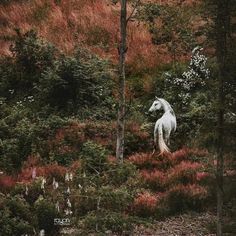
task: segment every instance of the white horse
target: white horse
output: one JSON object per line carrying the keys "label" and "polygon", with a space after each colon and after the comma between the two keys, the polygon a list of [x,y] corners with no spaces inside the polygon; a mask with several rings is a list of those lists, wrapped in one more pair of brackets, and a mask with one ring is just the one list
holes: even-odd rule
{"label": "white horse", "polygon": [[156,150],[157,138],[157,134],[158,136],[158,143],[160,151],[160,155],[164,154],[165,153],[170,153],[170,151],[167,145],[168,144],[169,146],[169,140],[171,132],[176,130],[177,125],[176,121],[176,117],[174,112],[170,105],[165,99],[156,97],[156,99],[153,103],[149,110],[149,112],[153,112],[154,111],[159,110],[162,108],[164,109],[164,113],[161,118],[157,120],[155,125],[154,132],[154,147],[153,154],[154,154]]}

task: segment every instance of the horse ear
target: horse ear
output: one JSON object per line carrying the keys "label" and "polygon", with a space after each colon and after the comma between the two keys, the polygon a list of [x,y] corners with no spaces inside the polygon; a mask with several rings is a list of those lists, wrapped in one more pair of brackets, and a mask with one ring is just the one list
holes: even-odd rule
{"label": "horse ear", "polygon": [[160,100],[159,99],[156,95],[155,98],[156,100]]}

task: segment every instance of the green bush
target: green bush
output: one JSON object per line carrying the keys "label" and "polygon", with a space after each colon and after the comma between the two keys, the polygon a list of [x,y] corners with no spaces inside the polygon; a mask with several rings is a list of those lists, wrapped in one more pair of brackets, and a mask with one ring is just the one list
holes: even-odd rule
{"label": "green bush", "polygon": [[0,198],[0,225],[1,223],[0,231],[0,235],[9,236],[16,235],[14,236],[19,236],[23,235],[28,234],[32,235],[37,226],[37,220],[30,207],[28,203],[21,197],[20,196],[8,197],[1,195]]}
{"label": "green bush", "polygon": [[100,199],[99,207],[101,208],[115,212],[123,212],[128,209],[133,201],[133,197],[132,192],[125,188],[114,189],[113,187],[105,186],[98,190],[98,195]]}
{"label": "green bush", "polygon": [[117,186],[124,184],[128,179],[134,177],[136,174],[136,167],[132,164],[128,162],[123,162],[125,163],[113,163],[109,165],[109,169],[107,172],[107,182],[110,184]]}
{"label": "green bush", "polygon": [[131,232],[133,228],[132,219],[128,216],[124,214],[107,211],[105,210],[106,211],[94,212],[90,212],[90,213],[86,215],[86,217],[79,221],[78,226],[80,235],[88,235],[88,233],[104,233],[102,234],[109,232],[121,234],[125,234],[129,235]]}
{"label": "green bush", "polygon": [[59,230],[58,226],[54,225],[54,219],[57,218],[61,218],[56,210],[55,206],[51,201],[44,199],[36,202],[35,205],[36,215],[38,219],[38,225],[39,229],[44,229],[46,234],[49,235],[55,235],[59,233],[58,230]]}
{"label": "green bush", "polygon": [[108,153],[106,149],[102,147],[102,146],[92,142],[93,141],[88,141],[83,145],[82,150],[80,155],[82,160],[82,167],[84,171],[88,171],[91,174],[98,174],[103,171],[107,169],[107,157]]}

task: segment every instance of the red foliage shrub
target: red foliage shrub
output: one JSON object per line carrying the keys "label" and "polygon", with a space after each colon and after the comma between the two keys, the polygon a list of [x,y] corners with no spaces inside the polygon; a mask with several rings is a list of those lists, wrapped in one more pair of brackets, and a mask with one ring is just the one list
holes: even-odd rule
{"label": "red foliage shrub", "polygon": [[41,160],[39,155],[32,155],[28,156],[27,160],[24,162],[23,167],[24,168],[30,168],[35,166],[39,166],[41,164]]}
{"label": "red foliage shrub", "polygon": [[172,154],[170,157],[172,162],[176,164],[184,160],[188,160],[189,156],[188,157],[189,149],[185,148],[181,149],[177,151],[176,151],[173,153]]}
{"label": "red foliage shrub", "polygon": [[196,175],[196,180],[201,182],[202,181],[203,181],[209,177],[210,177],[210,174],[206,172],[197,172]]}
{"label": "red foliage shrub", "polygon": [[139,168],[144,168],[153,167],[155,165],[156,161],[156,160],[153,159],[151,154],[149,153],[136,153],[132,155],[128,158],[128,160]]}
{"label": "red foliage shrub", "polygon": [[169,168],[171,166],[171,162],[169,158],[165,156],[159,156],[153,155],[150,153],[135,153],[128,158],[129,161],[135,165],[140,169],[145,169],[156,168],[161,170],[165,170]]}
{"label": "red foliage shrub", "polygon": [[188,209],[195,210],[200,210],[203,206],[203,200],[207,199],[208,194],[207,189],[201,186],[196,184],[193,184],[185,185],[180,184],[173,187],[166,192],[165,200],[171,214],[180,212],[184,211]]}
{"label": "red foliage shrub", "polygon": [[133,205],[133,209],[135,213],[141,216],[148,216],[152,215],[155,211],[156,210],[159,199],[157,195],[152,194],[148,192],[143,192],[145,193],[140,193],[135,199]]}
{"label": "red foliage shrub", "polygon": [[13,176],[2,175],[1,177],[0,175],[0,186],[1,192],[4,192],[9,190],[14,186],[16,182],[15,178],[11,177]]}
{"label": "red foliage shrub", "polygon": [[169,156],[168,156],[172,162],[173,164],[177,164],[184,160],[191,160],[193,156],[198,157],[203,157],[207,155],[209,153],[206,150],[192,149],[184,147],[184,148],[181,149],[173,153]]}
{"label": "red foliage shrub", "polygon": [[184,184],[193,183],[196,178],[196,174],[198,170],[202,168],[202,166],[201,164],[196,162],[182,161],[181,163],[175,166],[168,170],[168,181],[167,179],[168,185],[174,185],[180,183]]}
{"label": "red foliage shrub", "polygon": [[[36,177],[43,176],[47,178],[51,179],[54,177],[57,179],[63,179],[66,172],[67,172],[67,168],[66,167],[55,164],[51,164],[49,165],[35,167],[36,173]],[[21,173],[18,176],[17,180],[20,182],[31,182],[32,180],[32,176],[33,168],[24,168],[26,169],[22,169]]]}
{"label": "red foliage shrub", "polygon": [[76,172],[81,166],[81,162],[77,160],[77,161],[72,162],[72,163],[69,168],[71,172]]}
{"label": "red foliage shrub", "polygon": [[166,183],[166,176],[163,172],[156,170],[151,170],[153,171],[147,170],[142,170],[140,173],[145,183],[149,187],[154,190],[163,190]]}
{"label": "red foliage shrub", "polygon": [[107,159],[109,164],[110,162],[112,164],[113,163],[117,163],[117,158],[115,156],[109,155]]}

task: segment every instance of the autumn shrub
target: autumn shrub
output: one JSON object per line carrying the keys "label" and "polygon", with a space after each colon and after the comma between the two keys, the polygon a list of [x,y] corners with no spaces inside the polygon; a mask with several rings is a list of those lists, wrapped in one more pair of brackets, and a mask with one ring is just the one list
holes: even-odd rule
{"label": "autumn shrub", "polygon": [[91,212],[84,217],[83,219],[78,222],[79,235],[87,235],[93,233],[97,234],[99,232],[102,234],[109,232],[111,233],[128,235],[132,232],[133,228],[133,223],[132,218],[131,218],[127,215],[123,213],[108,211],[110,210],[102,210],[98,211],[95,211]]}
{"label": "autumn shrub", "polygon": [[23,168],[19,174],[18,175],[17,180],[21,182],[29,182],[33,181],[32,176],[34,170],[37,178],[38,177],[43,176],[47,178],[51,181],[54,177],[55,178],[58,180],[63,180],[64,176],[67,171],[67,168],[64,166],[60,165],[53,163],[55,164],[50,164],[46,165],[33,167],[29,168]]}
{"label": "autumn shrub", "polygon": [[185,147],[181,149],[176,151],[169,156],[170,159],[173,164],[174,165],[178,164],[182,161],[186,161],[199,162],[204,161],[204,157],[209,153],[205,150],[192,149]]}
{"label": "autumn shrub", "polygon": [[0,188],[2,193],[6,193],[7,192],[15,185],[16,181],[12,176],[2,175],[0,177]]}
{"label": "autumn shrub", "polygon": [[178,184],[186,184],[195,182],[197,173],[202,167],[202,165],[201,164],[196,162],[182,161],[181,163],[169,169],[167,174],[168,178],[167,180],[167,184],[171,186]]}
{"label": "autumn shrub", "polygon": [[169,211],[170,214],[174,214],[179,213],[185,211],[189,209],[193,210],[197,210],[197,211],[202,209],[204,205],[204,200],[206,200],[208,194],[207,189],[201,186],[196,184],[193,184],[185,185],[180,184],[173,187],[167,191],[166,195],[164,200],[167,204]]}
{"label": "autumn shrub", "polygon": [[151,168],[156,164],[155,160],[153,159],[151,154],[149,153],[136,153],[128,157],[128,160],[139,168],[139,169],[144,168],[146,169]]}
{"label": "autumn shrub", "polygon": [[164,172],[160,171],[156,169],[152,170],[143,170],[140,172],[141,178],[144,183],[146,188],[148,187],[149,188],[156,191],[163,191],[165,187],[167,179],[167,178]]}
{"label": "autumn shrub", "polygon": [[142,217],[147,217],[154,216],[155,211],[156,211],[158,206],[159,200],[158,196],[149,192],[144,192],[139,194],[138,194],[136,198],[134,199],[133,208],[134,213]]}
{"label": "autumn shrub", "polygon": [[156,154],[146,153],[136,153],[130,156],[129,156],[128,160],[135,165],[140,169],[149,169],[156,168],[160,170],[166,170],[173,165],[169,157],[164,156],[160,156]]}

